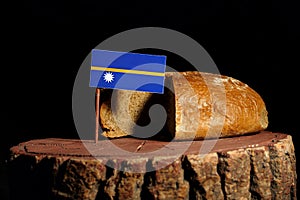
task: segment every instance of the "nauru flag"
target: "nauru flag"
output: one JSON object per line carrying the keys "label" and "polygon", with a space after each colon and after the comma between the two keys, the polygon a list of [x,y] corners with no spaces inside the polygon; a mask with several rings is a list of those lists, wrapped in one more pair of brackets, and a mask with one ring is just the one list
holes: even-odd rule
{"label": "nauru flag", "polygon": [[104,88],[117,89],[129,90],[142,91],[162,94],[164,91],[164,85],[166,62],[166,56],[134,53],[126,52],[122,52],[112,51],[93,49],[91,53],[90,87]]}

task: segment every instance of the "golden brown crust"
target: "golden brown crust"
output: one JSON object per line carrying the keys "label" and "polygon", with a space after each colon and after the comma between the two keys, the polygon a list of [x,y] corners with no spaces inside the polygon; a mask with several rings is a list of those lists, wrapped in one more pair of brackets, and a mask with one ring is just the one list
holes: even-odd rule
{"label": "golden brown crust", "polygon": [[181,139],[201,139],[208,136],[209,138],[240,135],[247,133],[260,131],[266,129],[268,125],[267,110],[264,102],[260,95],[247,85],[236,79],[230,77],[215,74],[194,72],[184,72],[179,74],[173,75],[173,80],[176,102],[176,138]]}
{"label": "golden brown crust", "polygon": [[[175,138],[180,140],[191,139],[197,139],[223,137],[240,135],[248,133],[264,130],[268,127],[268,120],[266,106],[261,96],[246,84],[236,79],[222,75],[192,71],[186,72],[176,73],[172,72],[166,73],[166,77],[172,80],[175,96],[174,105],[169,105],[175,107],[175,120],[167,125],[171,127],[169,130],[176,133],[171,133]],[[123,95],[128,96],[128,99],[133,99],[129,97],[136,94],[134,100],[125,100],[125,97],[117,99],[117,121],[124,121],[120,123],[123,127],[128,125],[124,119],[124,111],[118,112],[128,106],[130,107],[129,112],[137,112],[141,113],[139,109],[144,109],[139,105],[144,105],[143,101],[150,100],[146,93],[142,93],[130,91],[122,91]],[[130,135],[130,131],[124,132],[124,128],[119,128],[115,122],[116,120],[112,118],[110,105],[107,101],[101,105],[100,115],[102,127],[105,128],[104,136],[109,137],[118,137]],[[130,114],[135,123],[138,117]],[[139,100],[138,106],[135,107],[138,98]],[[170,117],[167,119],[174,119]]]}

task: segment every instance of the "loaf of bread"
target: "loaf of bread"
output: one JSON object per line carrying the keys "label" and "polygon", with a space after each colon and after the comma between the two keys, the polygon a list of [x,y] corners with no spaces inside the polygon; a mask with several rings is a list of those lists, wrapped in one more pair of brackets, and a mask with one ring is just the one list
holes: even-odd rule
{"label": "loaf of bread", "polygon": [[150,123],[149,110],[154,104],[161,104],[165,109],[166,115],[162,121],[165,122],[163,127],[158,130],[153,130],[156,138],[186,140],[223,137],[234,136],[261,131],[266,129],[268,125],[268,113],[264,102],[260,95],[246,84],[234,78],[222,75],[192,71],[185,72],[167,72],[165,82],[165,90],[164,94],[157,94],[144,92],[120,90],[115,90],[101,89],[100,123],[105,137],[112,138],[131,135],[143,137],[146,133],[135,127],[143,127]]}

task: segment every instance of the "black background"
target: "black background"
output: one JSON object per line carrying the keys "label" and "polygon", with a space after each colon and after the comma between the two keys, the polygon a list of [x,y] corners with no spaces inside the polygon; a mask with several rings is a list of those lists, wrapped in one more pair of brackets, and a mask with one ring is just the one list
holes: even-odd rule
{"label": "black background", "polygon": [[[299,151],[299,111],[298,88],[300,79],[297,72],[298,67],[300,26],[299,2],[295,1],[221,0],[200,1],[193,3],[186,1],[90,1],[80,0],[76,1],[62,0],[42,1],[32,0],[24,2],[15,2],[7,7],[8,12],[2,19],[2,52],[3,59],[1,70],[2,127],[0,156],[2,165],[7,160],[10,147],[30,139],[50,137],[78,138],[73,121],[72,110],[72,94],[73,84],[78,70],[82,62],[91,50],[105,39],[122,31],[134,28],[151,26],[168,28],[179,31],[191,37],[203,46],[210,55],[217,65],[221,73],[238,79],[246,83],[260,94],[265,101],[269,114],[269,131],[292,134],[297,155]],[[167,64],[176,69],[183,71],[191,67],[176,55],[169,55]],[[4,188],[0,192],[7,193]],[[0,175],[4,177],[4,172]]]}

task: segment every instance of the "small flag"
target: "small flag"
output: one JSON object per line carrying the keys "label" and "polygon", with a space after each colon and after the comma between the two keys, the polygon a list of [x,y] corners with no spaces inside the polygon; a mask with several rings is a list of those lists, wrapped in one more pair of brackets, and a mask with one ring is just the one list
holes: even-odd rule
{"label": "small flag", "polygon": [[164,91],[164,83],[166,63],[166,56],[145,54],[112,51],[93,49],[91,53],[91,59],[90,82],[90,87],[104,88],[117,89],[132,90],[149,92],[162,94]]}

